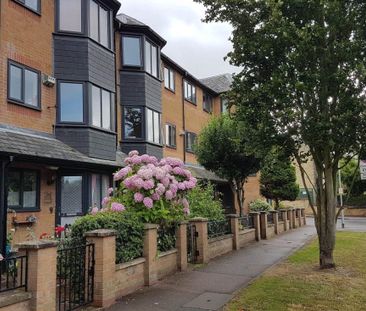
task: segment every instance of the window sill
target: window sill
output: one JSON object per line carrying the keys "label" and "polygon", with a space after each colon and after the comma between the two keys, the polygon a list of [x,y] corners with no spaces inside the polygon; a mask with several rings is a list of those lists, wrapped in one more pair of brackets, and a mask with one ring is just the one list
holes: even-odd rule
{"label": "window sill", "polygon": [[165,145],[166,148],[174,150],[177,150],[177,147],[175,146]]}
{"label": "window sill", "polygon": [[13,1],[21,6],[26,9],[39,16],[41,16],[41,1],[39,1],[39,11],[33,9],[27,6],[18,0],[13,0]]}
{"label": "window sill", "polygon": [[197,103],[190,100],[186,98],[184,100],[188,103],[193,105],[197,107]]}
{"label": "window sill", "polygon": [[186,150],[188,149],[184,150],[187,152],[185,153],[193,154],[194,156],[195,152],[192,150]]}
{"label": "window sill", "polygon": [[9,104],[12,104],[24,107],[24,108],[28,108],[33,110],[41,112],[43,110],[39,107],[37,107],[25,104],[25,103],[12,99],[8,98],[7,100]]}
{"label": "window sill", "polygon": [[164,89],[174,94],[176,94],[175,90],[169,88],[165,86],[164,88],[166,88]]}
{"label": "window sill", "polygon": [[203,111],[209,114],[212,114],[212,111],[206,110],[208,109],[203,109]]}

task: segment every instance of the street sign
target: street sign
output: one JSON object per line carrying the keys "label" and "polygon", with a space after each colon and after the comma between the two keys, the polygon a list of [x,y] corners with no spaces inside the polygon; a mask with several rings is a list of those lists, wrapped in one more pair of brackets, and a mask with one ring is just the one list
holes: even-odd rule
{"label": "street sign", "polygon": [[366,180],[366,160],[361,160],[360,163],[360,170],[361,180]]}

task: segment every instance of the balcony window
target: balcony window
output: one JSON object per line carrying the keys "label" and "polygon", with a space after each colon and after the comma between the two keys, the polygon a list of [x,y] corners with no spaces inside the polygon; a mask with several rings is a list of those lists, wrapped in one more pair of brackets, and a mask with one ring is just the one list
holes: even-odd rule
{"label": "balcony window", "polygon": [[142,121],[143,115],[143,111],[142,107],[125,107],[124,110],[124,138],[127,139],[142,139],[143,137],[143,125]]}
{"label": "balcony window", "polygon": [[111,46],[110,41],[110,28],[109,11],[105,9],[97,3],[92,0],[90,2],[90,37],[104,46],[108,48],[112,47]]}
{"label": "balcony window", "polygon": [[84,100],[83,83],[73,83],[63,82],[59,84],[60,121],[62,122],[83,123],[84,121]]}
{"label": "balcony window", "polygon": [[158,66],[159,62],[158,61],[158,50],[157,46],[152,44],[148,41],[146,41],[145,48],[145,70],[150,74],[155,77],[159,77]]}
{"label": "balcony window", "polygon": [[160,113],[157,112],[150,109],[147,109],[147,140],[154,143],[159,144],[161,143],[161,135],[160,131],[161,127],[160,122]]}
{"label": "balcony window", "polygon": [[58,29],[61,31],[81,33],[82,31],[82,4],[81,0],[58,0],[58,6],[59,4],[58,10],[59,14]]}
{"label": "balcony window", "polygon": [[8,91],[8,100],[22,105],[33,108],[40,108],[40,73],[37,71],[24,66],[13,62],[9,62],[9,68]]}
{"label": "balcony window", "polygon": [[191,132],[187,132],[186,135],[186,151],[189,152],[193,152],[193,150],[197,135],[196,134]]}
{"label": "balcony window", "polygon": [[205,93],[203,97],[203,107],[204,111],[209,112],[207,113],[211,113],[212,111],[213,105],[213,101],[212,96],[211,96],[206,93]]}
{"label": "balcony window", "polygon": [[25,7],[39,14],[40,14],[41,11],[40,0],[14,0],[14,1],[19,3]]}
{"label": "balcony window", "polygon": [[113,130],[113,126],[114,122],[112,122],[113,118],[112,99],[111,101],[112,94],[109,92],[93,85],[91,93],[91,101],[92,121],[92,125],[98,127],[108,130]]}
{"label": "balcony window", "polygon": [[35,210],[39,210],[39,191],[40,193],[39,184],[39,172],[32,170],[14,169],[10,169],[8,174],[7,183],[7,193],[8,191],[7,200],[8,208],[16,210],[22,210],[26,211]]}
{"label": "balcony window", "polygon": [[122,52],[123,66],[138,67],[142,67],[141,52],[141,37],[123,36],[122,39]]}
{"label": "balcony window", "polygon": [[185,100],[186,100],[194,104],[196,104],[196,90],[195,86],[194,86],[190,83],[188,81],[184,81],[184,96]]}
{"label": "balcony window", "polygon": [[170,124],[166,124],[166,133],[165,131],[166,137],[166,145],[169,147],[175,148],[176,146],[176,128],[175,126]]}
{"label": "balcony window", "polygon": [[175,91],[175,76],[174,71],[169,68],[165,67],[164,70],[164,82],[165,88],[166,88],[172,91]]}

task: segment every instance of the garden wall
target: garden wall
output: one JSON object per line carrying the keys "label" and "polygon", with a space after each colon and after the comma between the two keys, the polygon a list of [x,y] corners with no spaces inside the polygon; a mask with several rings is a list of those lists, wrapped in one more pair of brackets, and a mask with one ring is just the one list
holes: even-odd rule
{"label": "garden wall", "polygon": [[214,238],[209,240],[208,243],[208,254],[209,260],[210,260],[216,257],[223,255],[232,251],[233,249],[233,234],[223,236]]}
{"label": "garden wall", "polygon": [[157,264],[158,268],[158,278],[159,280],[164,278],[165,277],[174,273],[178,270],[177,261],[177,256],[178,250],[174,249],[169,251],[162,253],[158,255],[158,260]]}
{"label": "garden wall", "polygon": [[255,229],[249,229],[247,230],[240,230],[239,233],[239,244],[240,248],[244,247],[247,244],[251,242],[256,240],[255,235]]}
{"label": "garden wall", "polygon": [[130,262],[116,265],[115,283],[116,289],[116,295],[119,297],[125,296],[131,293],[144,286],[144,282],[145,264],[146,260],[143,258],[139,258]]}

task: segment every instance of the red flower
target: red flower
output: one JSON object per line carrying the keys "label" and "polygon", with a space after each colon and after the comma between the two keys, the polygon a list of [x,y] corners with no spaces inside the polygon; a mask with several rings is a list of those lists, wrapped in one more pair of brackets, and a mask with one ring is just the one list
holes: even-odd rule
{"label": "red flower", "polygon": [[65,227],[63,226],[57,226],[55,229],[56,236],[57,234],[58,236],[63,232],[65,231]]}

